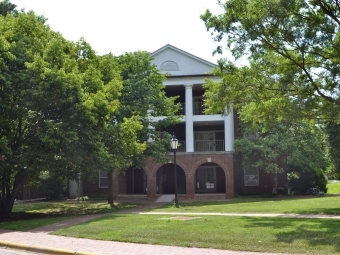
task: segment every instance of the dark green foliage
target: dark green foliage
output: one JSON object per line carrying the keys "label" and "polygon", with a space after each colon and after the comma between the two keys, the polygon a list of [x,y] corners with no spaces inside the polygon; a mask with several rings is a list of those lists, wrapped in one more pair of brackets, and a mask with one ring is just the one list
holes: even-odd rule
{"label": "dark green foliage", "polygon": [[[0,162],[1,194],[1,201],[0,214],[10,212],[13,206],[14,200],[24,180],[36,180],[42,171],[48,170],[50,175],[56,180],[60,178],[65,179],[75,177],[81,174],[92,176],[107,163],[104,159],[109,157],[105,145],[103,135],[106,131],[107,123],[111,123],[111,116],[118,106],[118,99],[121,82],[115,64],[109,65],[110,61],[115,63],[113,56],[110,60],[95,56],[90,46],[83,39],[76,43],[67,41],[59,34],[54,32],[46,25],[32,12],[27,13],[21,12],[16,15],[0,16],[0,156],[5,155]],[[101,61],[106,61],[106,70],[101,69]]]}
{"label": "dark green foliage", "polygon": [[334,121],[330,121],[326,126],[326,131],[328,135],[329,147],[329,153],[331,160],[333,164],[333,168],[331,171],[334,176],[334,174],[340,177],[340,128],[340,124]]}
{"label": "dark green foliage", "polygon": [[17,13],[16,7],[18,7],[14,4],[13,4],[8,0],[4,0],[0,2],[0,15],[7,16],[5,15],[10,14]]}
{"label": "dark green foliage", "polygon": [[67,189],[67,181],[64,180],[62,176],[56,176],[51,175],[51,173],[47,171],[41,173],[37,181],[36,185],[37,193],[38,193],[40,197],[52,199],[60,199],[64,196],[65,196]]}
{"label": "dark green foliage", "polygon": [[[277,122],[268,127],[263,131],[259,125],[257,128],[251,128],[250,125],[244,124],[241,130],[241,134],[235,141],[235,150],[243,155],[245,165],[249,165],[265,171],[265,172],[277,174],[286,170],[286,166],[278,159],[283,156],[287,158],[288,187],[297,194],[302,194],[312,187],[319,187],[321,191],[326,192],[327,179],[324,173],[329,163],[326,157],[326,152],[327,144],[325,140],[325,136],[324,131],[321,127],[302,122],[298,123]],[[273,184],[273,192],[277,191],[275,184],[276,179],[274,177]]]}
{"label": "dark green foliage", "polygon": [[215,84],[211,82],[208,86],[210,90],[206,95],[206,102],[212,110],[221,111],[232,105],[238,112],[243,120],[249,122],[267,124],[274,120],[290,120],[339,118],[340,108],[340,63],[339,53],[340,43],[340,22],[339,18],[340,8],[339,2],[331,0],[315,1],[293,0],[280,1],[274,0],[220,0],[221,14],[214,14],[207,10],[201,17],[214,39],[219,45],[216,52],[230,50],[235,58],[247,58],[249,65],[242,67],[236,67],[234,63],[226,60],[220,61],[220,68],[215,72],[223,78],[222,82]]}
{"label": "dark green foliage", "polygon": [[[130,53],[115,57],[120,67],[120,73],[123,83],[120,100],[121,106],[115,114],[115,120],[119,123],[125,118],[130,118],[133,116],[139,116],[142,125],[142,129],[138,131],[138,141],[153,141],[146,144],[146,148],[142,155],[136,154],[132,160],[132,166],[137,167],[142,166],[144,159],[151,156],[159,160],[164,160],[165,152],[168,150],[169,142],[171,135],[161,130],[170,125],[174,125],[178,120],[174,113],[178,110],[178,106],[174,102],[176,98],[170,98],[166,97],[163,82],[166,78],[151,61],[153,60],[148,52],[139,51]],[[158,116],[167,116],[164,119],[157,121],[151,119]]]}
{"label": "dark green foliage", "polygon": [[298,166],[291,164],[289,164],[287,168],[288,176],[288,183],[289,191],[294,194],[306,194],[309,189],[315,187],[319,188],[321,192],[327,193],[327,183],[328,181],[324,173],[321,169],[316,167],[311,164],[310,165]]}

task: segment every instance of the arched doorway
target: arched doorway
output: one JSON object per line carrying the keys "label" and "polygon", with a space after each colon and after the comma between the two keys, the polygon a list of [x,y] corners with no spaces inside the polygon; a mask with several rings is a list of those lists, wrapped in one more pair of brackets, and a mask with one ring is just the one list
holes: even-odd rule
{"label": "arched doorway", "polygon": [[[175,192],[175,187],[174,168],[174,164],[166,164],[164,165],[158,169],[157,174],[157,193],[160,194],[174,194]],[[176,165],[177,173],[177,193],[180,194],[185,194],[186,192],[186,179],[185,174],[183,170],[180,166]]]}
{"label": "arched doorway", "polygon": [[147,177],[144,170],[142,169],[129,168],[126,172],[125,177],[126,175],[126,193],[129,194],[144,194],[146,193],[147,181]]}
{"label": "arched doorway", "polygon": [[225,193],[226,188],[225,185],[225,174],[222,168],[217,165],[218,164],[212,163],[205,163],[200,166],[196,169],[195,178],[195,192],[198,193]]}

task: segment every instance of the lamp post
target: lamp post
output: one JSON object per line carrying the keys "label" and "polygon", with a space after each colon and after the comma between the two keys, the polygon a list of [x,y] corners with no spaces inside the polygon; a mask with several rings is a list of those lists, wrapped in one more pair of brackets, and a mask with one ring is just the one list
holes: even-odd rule
{"label": "lamp post", "polygon": [[174,154],[174,170],[175,186],[175,206],[178,207],[179,207],[178,201],[177,188],[177,176],[176,159],[176,152],[178,144],[178,140],[175,135],[174,133],[173,136],[171,140],[170,141],[171,149],[173,150]]}

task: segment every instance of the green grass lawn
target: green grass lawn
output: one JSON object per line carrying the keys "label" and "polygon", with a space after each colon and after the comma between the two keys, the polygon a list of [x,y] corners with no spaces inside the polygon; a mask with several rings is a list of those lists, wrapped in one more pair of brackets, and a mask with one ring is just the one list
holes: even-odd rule
{"label": "green grass lawn", "polygon": [[[167,215],[152,215],[118,214],[106,216],[81,224],[54,232],[53,234],[94,239],[155,244],[237,250],[260,252],[273,252],[311,254],[340,254],[340,219],[322,219],[284,218],[212,216],[198,216],[193,214],[197,212],[238,213],[283,213],[306,214],[340,214],[340,196],[334,195],[326,195],[319,197],[314,196],[262,198],[241,197],[230,200],[213,202],[190,202],[180,201],[180,208],[175,208],[170,204],[150,211],[159,212],[185,212],[190,214],[185,216]],[[118,205],[112,209],[104,202],[94,201],[90,202],[63,202],[16,204],[15,211],[21,211],[52,214],[53,213],[72,215],[88,213],[110,212],[114,210],[127,209],[137,205]],[[18,230],[24,230],[46,224],[43,218],[31,223],[16,224]],[[6,228],[6,222],[0,222],[0,228]]]}
{"label": "green grass lawn", "polygon": [[196,202],[190,203],[181,201],[181,208],[176,208],[169,204],[161,208],[150,210],[156,212],[188,212],[188,216],[164,215],[114,215],[105,217],[65,229],[59,230],[53,234],[94,239],[141,243],[196,247],[237,250],[260,252],[270,252],[316,254],[340,254],[340,220],[334,219],[308,219],[286,218],[244,217],[212,216],[198,216],[193,214],[197,212],[271,213],[295,213],[340,214],[340,196],[331,196],[315,197],[304,197],[250,198],[237,198],[229,201],[209,202]]}
{"label": "green grass lawn", "polygon": [[68,201],[42,201],[40,202],[35,202],[15,203],[13,210],[13,215],[10,217],[2,219],[0,217],[0,229],[5,229],[23,231],[30,230],[39,227],[59,222],[68,218],[81,215],[98,213],[99,214],[116,212],[116,211],[134,208],[138,206],[137,204],[120,203],[116,203],[114,207],[112,207],[105,201],[88,201],[84,202]]}
{"label": "green grass lawn", "polygon": [[189,213],[202,212],[229,213],[283,213],[306,214],[340,214],[340,196],[323,196],[321,197],[309,196],[303,197],[286,197],[264,198],[245,198],[243,197],[230,200],[214,202],[194,202],[190,203],[183,201],[179,201],[180,205],[180,208],[176,208],[169,204],[153,210],[153,211],[160,212],[164,211],[169,212],[185,212]]}
{"label": "green grass lawn", "polygon": [[72,217],[66,217],[61,216],[57,217],[47,217],[31,219],[14,220],[6,221],[0,221],[0,229],[4,229],[20,231],[26,231],[31,230],[35,228],[55,223],[71,218]]}
{"label": "green grass lawn", "polygon": [[340,194],[340,181],[329,181],[329,183],[327,185],[328,190],[327,191],[328,194]]}
{"label": "green grass lawn", "polygon": [[152,215],[122,215],[116,215],[108,216],[75,226],[53,232],[53,234],[68,236],[103,240],[168,245],[192,247],[200,247],[222,249],[263,252],[301,253],[312,254],[340,254],[340,221],[332,219],[303,219],[281,218],[247,217],[207,216],[198,216]]}

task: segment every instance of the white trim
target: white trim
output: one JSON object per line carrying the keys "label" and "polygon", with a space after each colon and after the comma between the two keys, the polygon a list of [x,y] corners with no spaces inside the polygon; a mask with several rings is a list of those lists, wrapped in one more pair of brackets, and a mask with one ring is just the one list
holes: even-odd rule
{"label": "white trim", "polygon": [[186,152],[194,152],[194,140],[193,129],[194,131],[193,124],[193,91],[192,93],[193,86],[192,84],[189,84],[185,85],[185,116],[186,120],[185,122],[186,142]]}
{"label": "white trim", "polygon": [[159,53],[163,51],[168,48],[169,48],[173,50],[181,53],[187,56],[188,57],[192,58],[196,60],[212,67],[217,67],[217,65],[201,58],[187,52],[171,45],[169,44],[168,44],[164,46],[155,51],[150,54],[153,58],[154,57]]}

